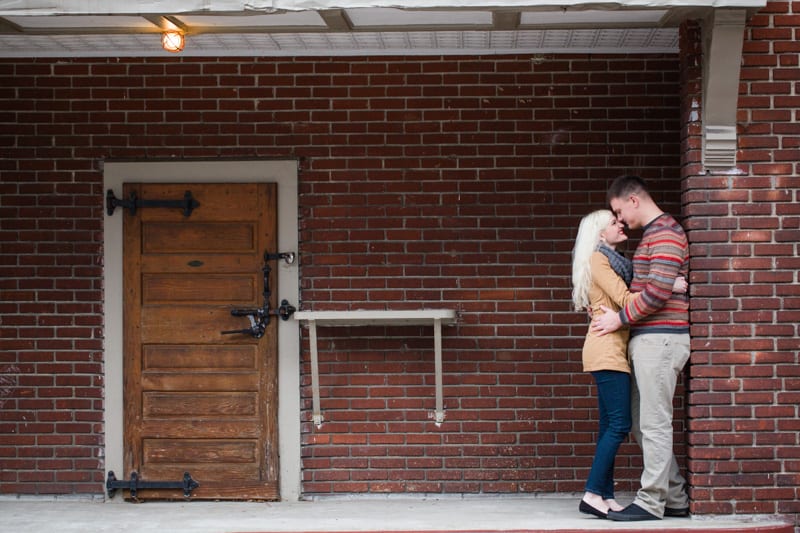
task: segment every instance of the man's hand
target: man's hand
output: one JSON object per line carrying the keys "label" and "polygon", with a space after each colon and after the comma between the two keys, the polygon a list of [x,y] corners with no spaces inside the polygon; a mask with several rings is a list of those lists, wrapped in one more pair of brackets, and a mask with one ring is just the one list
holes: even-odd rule
{"label": "man's hand", "polygon": [[673,286],[673,292],[679,294],[683,294],[687,292],[688,286],[688,282],[684,276],[676,276]]}
{"label": "man's hand", "polygon": [[591,328],[594,333],[600,336],[616,331],[622,327],[622,323],[619,317],[618,313],[605,306],[600,305],[604,313],[594,318]]}

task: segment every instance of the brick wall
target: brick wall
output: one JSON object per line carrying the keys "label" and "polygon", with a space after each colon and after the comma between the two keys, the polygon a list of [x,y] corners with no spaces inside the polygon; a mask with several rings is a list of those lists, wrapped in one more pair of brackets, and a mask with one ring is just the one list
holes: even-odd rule
{"label": "brick wall", "polygon": [[[604,204],[605,186],[617,173],[637,171],[653,181],[666,208],[680,213],[680,101],[677,57],[651,56],[468,57],[295,59],[88,59],[0,61],[0,123],[2,219],[2,300],[0,448],[2,493],[100,493],[102,489],[102,166],[109,159],[300,157],[302,306],[307,309],[444,307],[458,309],[460,320],[444,332],[445,422],[438,428],[430,418],[434,394],[431,332],[413,328],[320,330],[322,402],[326,423],[317,430],[304,410],[303,441],[304,492],[568,492],[582,490],[593,452],[595,408],[591,380],[579,367],[586,318],[569,310],[569,255],[579,217]],[[636,488],[640,466],[637,446],[628,443],[620,458],[620,491]],[[310,404],[306,361],[303,394]],[[684,411],[679,397],[679,431]]]}
{"label": "brick wall", "polygon": [[[754,513],[793,515],[796,525],[800,507],[800,451],[798,409],[800,398],[800,329],[800,285],[797,272],[800,267],[800,179],[798,173],[800,126],[797,121],[798,52],[800,48],[795,38],[798,13],[797,3],[772,2],[749,22],[745,37],[740,85],[738,173],[703,175],[698,165],[700,151],[700,124],[685,119],[685,202],[692,256],[692,354],[690,408],[690,485],[695,513]],[[688,27],[684,44],[685,71],[684,117],[688,117],[691,100],[699,102],[698,27]]]}
{"label": "brick wall", "polygon": [[[304,490],[308,493],[355,492],[557,492],[582,490],[593,451],[594,403],[591,379],[581,373],[579,351],[586,326],[585,317],[569,311],[569,256],[578,218],[604,204],[607,181],[623,171],[638,170],[659,182],[668,201],[677,201],[679,156],[677,62],[670,58],[551,58],[539,65],[521,57],[495,63],[471,60],[370,66],[383,82],[350,94],[379,96],[355,103],[357,123],[337,125],[360,143],[331,153],[324,167],[303,171],[303,305],[316,309],[445,307],[459,310],[460,324],[444,331],[445,424],[438,428],[433,421],[433,369],[431,333],[413,329],[320,330],[322,406],[326,423],[318,430],[307,419],[304,428]],[[621,461],[623,489],[631,490],[639,479],[638,449],[632,444]],[[386,75],[401,67],[412,84],[402,84],[400,74]]]}
{"label": "brick wall", "polygon": [[49,77],[60,68],[50,64],[0,64],[3,81],[0,91],[0,231],[0,402],[0,493],[74,493],[102,491],[102,349],[101,226],[99,161],[77,154],[91,137],[77,134],[90,116],[73,100],[79,93],[69,94],[71,82],[66,67],[60,76]]}

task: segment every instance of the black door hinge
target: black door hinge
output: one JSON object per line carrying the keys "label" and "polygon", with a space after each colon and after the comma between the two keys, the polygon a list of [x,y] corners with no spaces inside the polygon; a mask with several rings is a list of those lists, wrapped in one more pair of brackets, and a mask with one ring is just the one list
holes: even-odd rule
{"label": "black door hinge", "polygon": [[199,483],[192,478],[189,472],[185,472],[182,481],[146,481],[139,479],[137,472],[133,471],[129,481],[121,480],[117,480],[113,471],[109,471],[107,476],[106,487],[109,498],[113,497],[117,490],[129,490],[131,499],[136,499],[138,489],[182,489],[186,499],[190,498],[192,491],[199,487]]}

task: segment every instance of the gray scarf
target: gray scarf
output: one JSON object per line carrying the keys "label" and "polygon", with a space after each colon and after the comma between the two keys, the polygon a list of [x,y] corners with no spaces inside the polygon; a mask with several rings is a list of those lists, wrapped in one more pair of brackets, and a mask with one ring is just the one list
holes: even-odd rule
{"label": "gray scarf", "polygon": [[615,250],[604,244],[600,244],[598,251],[604,254],[608,259],[610,265],[615,272],[625,281],[626,285],[630,286],[633,275],[633,266],[632,261],[625,257]]}

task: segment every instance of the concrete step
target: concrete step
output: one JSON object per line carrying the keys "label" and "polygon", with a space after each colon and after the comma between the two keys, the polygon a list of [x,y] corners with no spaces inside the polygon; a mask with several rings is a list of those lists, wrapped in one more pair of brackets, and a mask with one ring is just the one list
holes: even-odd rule
{"label": "concrete step", "polygon": [[[107,502],[100,497],[92,499],[15,498],[0,497],[0,533],[118,533],[123,532],[150,533],[319,533],[573,533],[623,531],[630,533],[793,533],[794,526],[775,517],[753,516],[705,516],[625,523],[595,518],[578,512],[579,496],[532,496],[528,497],[483,495],[452,497],[438,495],[434,497],[337,497],[295,502],[255,502],[149,501],[142,503],[126,502],[119,497]],[[619,496],[618,501],[624,504],[630,500]]]}

